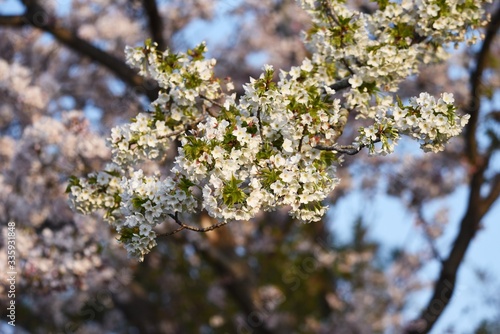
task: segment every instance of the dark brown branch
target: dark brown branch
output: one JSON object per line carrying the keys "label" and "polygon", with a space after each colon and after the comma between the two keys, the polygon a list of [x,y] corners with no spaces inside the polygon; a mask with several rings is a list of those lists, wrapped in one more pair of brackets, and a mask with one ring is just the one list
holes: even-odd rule
{"label": "dark brown branch", "polygon": [[163,237],[170,236],[179,232],[185,229],[182,225],[181,227],[180,227],[175,230],[169,232],[163,233],[161,234],[157,233],[157,237]]}
{"label": "dark brown branch", "polygon": [[152,38],[154,42],[158,43],[158,49],[163,51],[167,48],[167,44],[163,36],[163,22],[158,10],[156,0],[143,0],[143,5],[148,17],[149,25],[149,30]]}
{"label": "dark brown branch", "polygon": [[207,101],[218,107],[222,109],[224,108],[224,106],[218,102],[212,99],[211,99],[204,95],[200,95],[200,99],[201,97],[202,99]]}
{"label": "dark brown branch", "polygon": [[348,81],[349,78],[347,78],[342,80],[341,80],[331,85],[330,84],[330,88],[336,91],[342,90],[350,87],[350,85]]}
{"label": "dark brown branch", "polygon": [[[320,150],[328,151],[332,151],[343,154],[352,155],[358,154],[366,145],[360,144],[362,145],[357,146],[353,145],[339,145],[335,144],[331,146],[317,145],[312,148],[314,148]],[[380,141],[379,137],[373,142],[376,143],[380,142]]]}
{"label": "dark brown branch", "polygon": [[36,0],[24,0],[23,2],[26,7],[26,11],[24,15],[20,16],[5,16],[0,19],[0,24],[16,27],[21,27],[26,25],[30,25],[36,28],[51,34],[56,40],[78,53],[88,57],[92,60],[102,65],[112,71],[116,76],[129,85],[135,87],[140,87],[151,101],[158,97],[158,89],[157,84],[140,76],[122,60],[94,46],[85,40],[79,37],[73,32],[63,27],[58,23],[56,18],[48,13]]}
{"label": "dark brown branch", "polygon": [[[177,211],[175,214],[169,214],[170,217],[180,226],[184,229],[202,233],[211,231],[221,227],[229,223],[226,221],[211,225],[207,227],[202,228],[193,226],[187,225],[183,223],[180,220],[178,216],[178,215]],[[175,230],[178,231],[174,233],[176,233],[180,231]],[[169,235],[171,234],[166,234]]]}
{"label": "dark brown branch", "polygon": [[26,25],[26,20],[24,16],[22,15],[11,15],[13,16],[7,15],[9,16],[0,16],[0,26],[21,27],[25,25]]}
{"label": "dark brown branch", "polygon": [[486,37],[476,59],[476,66],[471,75],[471,99],[467,111],[471,116],[466,132],[466,155],[473,167],[470,184],[470,190],[467,209],[460,223],[460,228],[449,255],[443,262],[439,277],[435,285],[432,297],[418,318],[409,324],[405,330],[405,334],[421,334],[428,333],[442,314],[451,299],[455,288],[457,273],[471,242],[479,229],[481,220],[500,193],[500,181],[495,177],[490,193],[485,199],[481,197],[480,190],[484,183],[484,173],[488,167],[491,156],[491,151],[481,157],[477,148],[476,132],[479,115],[480,103],[481,78],[486,65],[486,60],[493,39],[500,26],[500,8],[495,12],[487,29]]}
{"label": "dark brown branch", "polygon": [[343,154],[354,155],[359,153],[364,146],[363,145],[359,146],[349,145],[340,146],[340,145],[327,146],[319,145],[312,147],[319,150],[328,151],[332,151]]}
{"label": "dark brown branch", "polygon": [[481,103],[481,78],[487,62],[487,58],[490,48],[500,24],[500,6],[492,17],[491,20],[486,29],[486,35],[480,50],[476,58],[476,66],[470,77],[471,94],[471,98],[465,111],[471,115],[465,132],[466,146],[466,153],[470,163],[473,165],[477,164],[479,155],[477,145],[477,140],[475,134],[479,117],[479,111]]}

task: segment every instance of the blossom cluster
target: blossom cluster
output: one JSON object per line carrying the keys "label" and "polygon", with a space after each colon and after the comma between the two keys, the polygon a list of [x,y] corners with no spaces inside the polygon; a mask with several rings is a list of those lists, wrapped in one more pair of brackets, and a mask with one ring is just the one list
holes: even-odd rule
{"label": "blossom cluster", "polygon": [[148,114],[144,113],[139,114],[130,124],[126,124],[113,128],[111,136],[111,144],[114,162],[120,165],[128,165],[141,160],[161,158],[161,153],[167,149],[170,139],[175,139],[185,127],[200,120],[204,110],[212,105],[211,101],[218,99],[221,94],[221,88],[218,80],[214,77],[213,68],[216,64],[214,59],[205,59],[204,54],[207,50],[204,43],[185,53],[160,52],[156,48],[156,44],[148,41],[144,47],[127,47],[125,51],[128,64],[139,69],[141,75],[151,78],[158,82],[160,89],[159,96],[151,105],[153,112]]}
{"label": "blossom cluster", "polygon": [[456,108],[453,104],[454,100],[453,95],[449,93],[443,93],[441,97],[437,100],[432,96],[427,93],[421,93],[418,98],[414,97],[410,99],[410,105],[405,107],[396,106],[393,114],[394,122],[401,132],[420,141],[422,150],[427,151],[438,152],[444,150],[444,145],[448,142],[451,137],[457,136],[468,122],[470,115],[459,116],[456,112]]}
{"label": "blossom cluster", "polygon": [[70,178],[67,190],[70,191],[70,205],[73,209],[82,214],[87,214],[102,208],[107,211],[105,218],[111,221],[115,221],[116,215],[115,210],[119,208],[121,198],[120,195],[122,188],[120,188],[121,174],[119,166],[114,164],[108,164],[103,171],[90,173],[86,178],[79,179],[74,177]]}
{"label": "blossom cluster", "polygon": [[113,160],[116,164],[124,166],[139,161],[150,159],[152,160],[161,158],[162,154],[169,146],[171,130],[166,125],[165,121],[160,119],[156,119],[151,114],[141,113],[131,123],[118,126],[112,129],[110,141],[113,156]]}
{"label": "blossom cluster", "polygon": [[[411,97],[409,106],[404,106],[401,101],[391,107],[392,114],[389,114],[381,109],[375,118],[375,122],[372,126],[362,127],[358,130],[360,134],[356,139],[359,144],[363,146],[368,147],[371,153],[375,153],[387,154],[392,153],[397,142],[402,137],[399,135],[406,135],[419,141],[423,150],[426,151],[438,152],[444,150],[444,145],[453,137],[458,135],[467,123],[470,115],[459,116],[456,112],[456,108],[453,104],[454,100],[453,95],[449,93],[443,93],[441,97],[437,100],[432,96],[427,93],[422,93],[417,97]],[[375,145],[378,141],[382,143],[380,150],[375,150]]]}
{"label": "blossom cluster", "polygon": [[305,75],[314,69],[307,59],[300,67],[293,67],[290,72],[281,71],[278,83],[273,82],[274,71],[271,66],[266,66],[262,75],[245,86],[245,94],[237,104],[230,96],[225,102],[218,118],[211,117],[197,127],[196,135],[184,137],[177,161],[176,171],[184,174],[194,183],[203,183],[203,207],[214,217],[229,220],[248,220],[261,210],[269,210],[281,206],[290,206],[292,215],[303,221],[318,221],[327,209],[321,203],[338,182],[332,162],[337,159],[334,153],[312,149],[320,139],[327,141],[338,135],[333,125],[338,123],[341,116],[339,99],[332,99],[325,91],[333,92],[327,87],[319,87],[313,79],[300,80],[301,75]]}
{"label": "blossom cluster", "polygon": [[[383,143],[379,153],[391,153],[401,135],[408,135],[420,141],[424,150],[439,151],[450,138],[460,133],[468,118],[457,116],[451,94],[443,94],[438,100],[425,93],[411,99],[406,107],[397,97],[395,104],[393,96],[402,80],[417,72],[420,64],[444,59],[444,52],[441,43],[461,41],[469,27],[479,26],[482,13],[479,1],[467,0],[463,6],[439,0],[437,15],[419,13],[419,3],[405,0],[402,4],[381,2],[373,15],[352,11],[339,1],[304,1],[303,6],[313,17],[314,26],[305,38],[314,54],[300,65],[278,73],[270,66],[264,66],[262,75],[243,86],[245,92],[240,98],[223,91],[213,72],[215,60],[205,58],[206,46],[202,44],[186,53],[159,52],[154,43],[147,42],[143,48],[126,48],[128,63],[158,82],[161,90],[158,99],[152,102],[152,112],[139,114],[132,122],[113,129],[111,139],[114,167],[103,174],[93,174],[87,179],[74,179],[69,187],[74,208],[86,213],[101,207],[107,210],[106,217],[114,225],[130,255],[141,260],[156,245],[154,227],[170,217],[182,226],[178,214],[204,209],[213,217],[224,221],[249,220],[260,211],[288,207],[292,216],[302,221],[319,221],[328,208],[323,202],[339,182],[335,169],[342,162],[341,150],[337,148],[349,115],[372,120],[372,125],[359,127],[354,147],[367,147],[373,153],[377,142]],[[136,166],[143,160],[160,158],[169,144],[170,137],[181,143],[170,176],[148,176]],[[438,24],[440,17],[453,17],[457,13],[462,21],[445,27]]]}
{"label": "blossom cluster", "polygon": [[189,189],[190,184],[182,181],[176,183],[172,178],[168,178],[161,180],[156,176],[144,176],[142,169],[134,172],[130,179],[122,178],[120,186],[122,190],[121,199],[120,211],[124,218],[123,220],[116,222],[117,232],[121,234],[120,241],[124,242],[128,253],[142,260],[144,254],[148,253],[150,249],[156,245],[156,234],[153,230],[154,227],[167,219],[169,213],[186,212],[193,211],[197,205],[196,200]]}
{"label": "blossom cluster", "polygon": [[306,35],[306,44],[313,53],[312,60],[315,64],[328,64],[321,66],[323,70],[318,73],[324,81],[332,83],[347,77],[351,88],[344,93],[350,110],[356,111],[358,117],[375,118],[379,107],[378,103],[371,103],[371,97],[378,92],[397,92],[399,83],[409,76],[418,73],[420,64],[435,63],[446,59],[449,55],[445,50],[447,44],[475,40],[475,35],[470,32],[484,24],[482,4],[492,0],[470,0],[466,1],[444,0],[404,0],[400,2],[378,1],[380,7],[371,14],[355,11],[344,5],[344,1],[316,1],[308,0],[303,2],[304,7],[313,17],[313,27]]}

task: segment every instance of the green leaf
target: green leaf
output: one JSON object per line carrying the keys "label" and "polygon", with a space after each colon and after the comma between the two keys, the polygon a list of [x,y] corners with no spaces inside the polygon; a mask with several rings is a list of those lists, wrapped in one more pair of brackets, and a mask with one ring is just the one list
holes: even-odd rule
{"label": "green leaf", "polygon": [[319,160],[315,161],[314,166],[320,170],[324,170],[338,161],[336,154],[330,151],[321,151],[320,155]]}
{"label": "green leaf", "polygon": [[188,73],[183,76],[185,81],[185,87],[188,89],[193,89],[198,87],[202,84],[203,80],[195,73]]}
{"label": "green leaf", "polygon": [[397,104],[400,109],[404,109],[404,107],[403,103],[401,99],[397,94],[396,97]]}
{"label": "green leaf", "polygon": [[185,155],[188,159],[192,161],[198,159],[203,152],[208,149],[206,143],[200,139],[197,138],[193,136],[186,136],[188,137],[184,137],[189,141],[183,147]]}
{"label": "green leaf", "polygon": [[233,206],[236,204],[242,204],[246,200],[247,196],[239,186],[243,181],[236,179],[233,174],[231,179],[224,187],[222,192],[223,196],[223,200],[225,204],[229,206]]}
{"label": "green leaf", "polygon": [[261,172],[262,174],[262,183],[263,187],[267,190],[270,190],[270,186],[277,181],[281,173],[282,172],[275,169],[264,168]]}
{"label": "green leaf", "polygon": [[80,187],[81,189],[80,179],[73,175],[69,177],[68,184],[65,191],[66,193],[70,193],[71,191],[71,187],[76,186]]}
{"label": "green leaf", "polygon": [[195,185],[195,184],[184,176],[182,176],[178,184],[179,188],[185,192],[187,195],[189,192],[189,188]]}
{"label": "green leaf", "polygon": [[278,139],[277,137],[272,143],[272,145],[275,147],[279,150],[282,150],[282,146],[284,142],[284,139],[280,132]]}
{"label": "green leaf", "polygon": [[104,172],[114,177],[120,177],[120,175],[119,171],[114,170],[112,171],[107,171],[105,170]]}
{"label": "green leaf", "polygon": [[262,145],[260,150],[259,151],[256,155],[256,159],[259,160],[264,160],[268,159],[272,156],[273,152],[272,148],[270,144],[266,142]]}
{"label": "green leaf", "polygon": [[135,209],[141,209],[144,203],[145,204],[148,200],[149,199],[144,199],[139,197],[135,197],[133,198],[132,199],[132,203]]}
{"label": "green leaf", "polygon": [[121,230],[120,234],[120,238],[116,239],[119,241],[124,243],[129,240],[135,235],[133,234],[139,234],[139,228],[137,227],[131,228],[125,227]]}
{"label": "green leaf", "polygon": [[228,151],[229,151],[234,148],[238,150],[241,146],[237,139],[236,135],[235,137],[231,132],[226,132],[223,139],[224,148]]}
{"label": "green leaf", "polygon": [[249,124],[245,121],[242,122],[242,127],[245,127],[248,133],[252,134],[253,135],[257,133],[258,129],[257,125],[253,123]]}
{"label": "green leaf", "polygon": [[375,1],[378,5],[380,10],[384,11],[389,3],[389,0],[375,0]]}
{"label": "green leaf", "polygon": [[192,49],[187,50],[187,54],[195,61],[197,61],[205,59],[204,55],[206,51],[206,47],[205,43],[202,43]]}

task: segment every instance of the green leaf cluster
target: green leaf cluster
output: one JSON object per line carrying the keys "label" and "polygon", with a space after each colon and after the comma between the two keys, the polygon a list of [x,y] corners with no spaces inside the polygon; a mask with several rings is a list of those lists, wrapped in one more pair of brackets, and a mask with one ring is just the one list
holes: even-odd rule
{"label": "green leaf cluster", "polygon": [[245,201],[248,196],[239,186],[243,181],[236,179],[233,175],[231,180],[224,186],[222,192],[224,204],[229,206],[233,206],[236,204],[241,204]]}
{"label": "green leaf cluster", "polygon": [[186,138],[188,142],[183,146],[184,151],[185,155],[189,160],[193,161],[199,158],[203,152],[207,152],[209,148],[206,142],[194,136],[188,136],[184,138]]}
{"label": "green leaf cluster", "polygon": [[66,193],[70,193],[73,186],[76,186],[82,188],[79,178],[78,178],[75,176],[71,175],[68,180],[68,184],[65,190]]}

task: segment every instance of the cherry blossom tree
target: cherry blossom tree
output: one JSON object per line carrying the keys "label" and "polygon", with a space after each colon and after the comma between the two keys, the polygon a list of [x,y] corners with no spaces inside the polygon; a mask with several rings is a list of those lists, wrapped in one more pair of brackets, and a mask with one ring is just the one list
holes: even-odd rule
{"label": "cherry blossom tree", "polygon": [[[159,332],[316,333],[429,332],[451,299],[465,252],[500,193],[500,184],[495,164],[498,141],[498,112],[481,106],[485,97],[494,96],[499,79],[492,56],[498,49],[494,39],[500,23],[499,9],[480,1],[428,1],[376,2],[300,1],[301,8],[294,1],[251,1],[234,4],[194,1],[71,2],[66,9],[62,2],[23,1],[24,13],[0,16],[2,43],[0,77],[2,124],[0,220],[17,224],[18,289],[18,325],[32,332]],[[349,242],[338,241],[329,224],[340,223],[326,213],[347,195],[357,191],[397,197],[411,214],[428,242],[420,251],[397,250],[390,259],[382,259],[379,244],[367,237],[371,221],[360,212]],[[445,208],[430,218],[426,208],[433,201],[450,195],[461,185],[469,187],[469,198],[456,239],[445,256],[434,246],[448,221]],[[237,19],[237,30],[225,45],[187,45],[182,36],[197,19],[216,19],[222,9]],[[410,321],[403,317],[412,293],[424,288],[432,283],[433,295],[418,317]],[[424,264],[439,260],[442,268],[435,282],[425,282],[416,275]],[[424,151],[440,152],[404,156],[395,146],[415,139]],[[451,67],[470,69],[469,82],[448,80],[447,70]],[[271,64],[255,69],[247,55],[265,52]],[[461,49],[453,59],[449,53],[454,45]],[[476,49],[470,47],[480,36],[483,40]]]}

